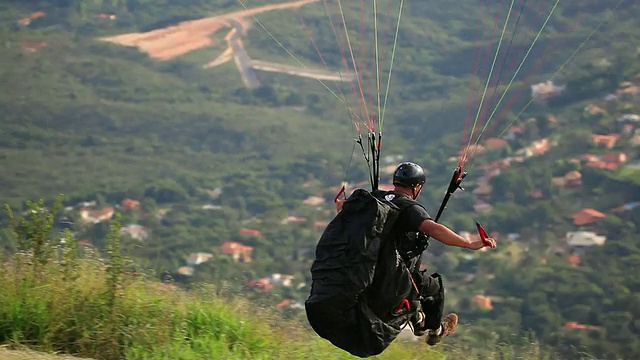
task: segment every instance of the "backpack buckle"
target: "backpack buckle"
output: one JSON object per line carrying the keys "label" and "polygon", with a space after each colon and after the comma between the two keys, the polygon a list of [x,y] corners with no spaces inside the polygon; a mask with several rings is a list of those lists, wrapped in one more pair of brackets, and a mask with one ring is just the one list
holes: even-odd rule
{"label": "backpack buckle", "polygon": [[398,315],[404,309],[402,308],[406,308],[407,311],[411,311],[411,307],[409,302],[405,297],[396,308],[394,311],[394,314]]}

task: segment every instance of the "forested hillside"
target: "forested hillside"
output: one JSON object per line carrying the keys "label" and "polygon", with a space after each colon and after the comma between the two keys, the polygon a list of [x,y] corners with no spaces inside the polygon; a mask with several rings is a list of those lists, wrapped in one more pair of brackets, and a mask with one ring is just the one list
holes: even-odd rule
{"label": "forested hillside", "polygon": [[[640,136],[640,34],[635,30],[640,6],[632,1],[535,1],[495,2],[375,1],[378,17],[355,1],[312,1],[281,9],[270,9],[277,1],[198,0],[162,1],[123,0],[27,1],[7,0],[0,3],[0,200],[19,213],[27,200],[43,198],[50,207],[62,192],[64,206],[56,216],[56,230],[68,228],[81,246],[106,251],[109,224],[117,212],[123,216],[122,247],[140,271],[151,271],[155,277],[188,288],[203,281],[228,286],[232,292],[266,306],[283,308],[283,317],[303,318],[300,306],[308,293],[309,268],[318,236],[335,212],[331,201],[345,179],[353,187],[367,185],[367,169],[360,148],[352,141],[357,134],[348,110],[358,113],[358,97],[377,107],[377,78],[381,79],[381,103],[385,103],[382,184],[390,182],[388,168],[407,158],[424,165],[429,171],[427,189],[419,199],[435,214],[463,144],[474,144],[463,192],[455,193],[442,222],[473,237],[476,218],[498,237],[498,250],[472,253],[431,244],[426,265],[444,275],[449,290],[447,309],[461,313],[461,331],[447,343],[457,352],[487,343],[524,343],[528,333],[569,358],[585,352],[600,358],[635,358],[640,356],[640,284],[632,270],[639,266]],[[360,78],[354,81],[319,80],[257,69],[266,63],[279,69],[346,75],[358,64]],[[3,213],[1,238],[5,251],[14,252],[19,246]],[[557,89],[550,91],[531,87],[549,80]],[[375,47],[374,29],[381,34]]]}

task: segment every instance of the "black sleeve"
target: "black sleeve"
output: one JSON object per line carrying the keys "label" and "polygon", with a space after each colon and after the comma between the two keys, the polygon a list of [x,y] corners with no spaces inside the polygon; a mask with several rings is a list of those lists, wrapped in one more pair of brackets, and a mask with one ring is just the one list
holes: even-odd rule
{"label": "black sleeve", "polygon": [[408,231],[418,231],[419,226],[424,220],[428,219],[432,219],[426,210],[421,206],[416,204],[409,207],[405,210],[404,216],[406,220],[405,224],[409,227]]}

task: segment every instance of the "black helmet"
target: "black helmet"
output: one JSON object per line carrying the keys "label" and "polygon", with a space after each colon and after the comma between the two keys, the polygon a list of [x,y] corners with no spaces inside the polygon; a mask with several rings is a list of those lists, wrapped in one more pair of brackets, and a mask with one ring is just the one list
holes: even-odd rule
{"label": "black helmet", "polygon": [[394,172],[393,179],[393,185],[400,185],[405,187],[412,188],[417,185],[423,185],[426,181],[426,179],[423,168],[418,165],[414,163],[410,162],[404,162],[399,164]]}

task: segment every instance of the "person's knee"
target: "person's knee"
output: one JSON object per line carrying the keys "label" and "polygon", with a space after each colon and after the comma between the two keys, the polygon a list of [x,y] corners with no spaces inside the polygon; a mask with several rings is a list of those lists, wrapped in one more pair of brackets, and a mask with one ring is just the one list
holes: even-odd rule
{"label": "person's knee", "polygon": [[442,292],[441,283],[438,278],[427,274],[422,272],[421,277],[421,295],[423,298],[430,297],[439,297]]}

